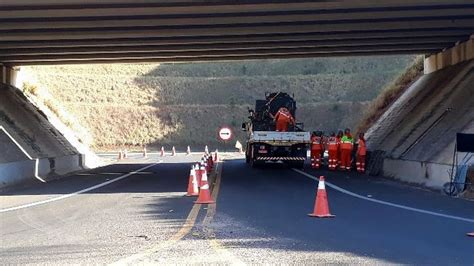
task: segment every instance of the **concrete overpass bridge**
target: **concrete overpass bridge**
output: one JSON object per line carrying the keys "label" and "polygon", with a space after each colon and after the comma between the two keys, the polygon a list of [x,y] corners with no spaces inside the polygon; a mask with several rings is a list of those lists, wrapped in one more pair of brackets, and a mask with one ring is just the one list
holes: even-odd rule
{"label": "concrete overpass bridge", "polygon": [[409,1],[405,0],[317,1],[258,0],[254,1],[229,1],[177,0],[158,1],[146,0],[70,0],[66,1],[52,0],[3,0],[0,4],[0,62],[6,65],[57,64],[111,62],[161,62],[254,59],[391,54],[432,54],[469,39],[474,30],[474,0],[427,0]]}
{"label": "concrete overpass bridge", "polygon": [[[474,128],[472,120],[474,116],[468,84],[473,80],[472,61],[474,57],[474,0],[409,0],[311,1],[271,1],[267,0],[243,1],[166,0],[162,1],[142,0],[35,0],[2,0],[0,4],[0,46],[1,82],[14,85],[17,66],[25,65],[154,62],[204,61],[312,57],[381,55],[402,54],[425,54],[425,73],[432,73],[412,91],[412,97],[423,95],[429,90],[437,91],[438,98],[419,97],[412,109],[403,109],[404,116],[415,110],[426,115],[411,119],[408,127],[421,129],[407,131],[399,136],[399,140],[391,146],[382,141],[388,132],[378,134],[374,141],[374,150],[381,147],[398,159],[416,160],[414,143],[423,143],[435,128],[439,134],[456,130],[470,130]],[[18,134],[20,139],[30,135],[23,144],[32,146],[31,152],[50,157],[66,156],[72,153],[70,148],[60,152],[60,146],[67,142],[56,132],[53,137],[39,144],[34,142],[35,128],[39,128],[43,131],[55,131],[44,119],[38,122],[39,126],[31,125],[32,121],[42,116],[29,106],[15,126],[4,125],[12,131],[18,130],[18,125],[24,125],[23,133]],[[14,115],[21,103],[21,99],[3,91],[5,117]],[[463,113],[453,113],[454,124],[438,122],[450,115],[435,115],[430,108],[452,108],[449,106],[462,107]],[[446,164],[446,156],[442,159],[424,154],[424,161],[433,161]],[[57,141],[59,148],[47,152],[40,146],[49,146]],[[395,121],[408,121],[402,117],[397,120],[385,117],[389,124]],[[442,152],[448,154],[451,143],[447,143]],[[427,169],[425,165],[419,174],[427,176]],[[411,152],[398,150],[402,146],[408,146]],[[455,120],[458,115],[464,115],[466,119]],[[443,72],[443,68],[452,68],[447,72]],[[418,106],[427,106],[419,111]],[[434,149],[433,154],[442,150]],[[401,102],[396,106],[406,106]],[[6,100],[15,97],[15,101]]]}

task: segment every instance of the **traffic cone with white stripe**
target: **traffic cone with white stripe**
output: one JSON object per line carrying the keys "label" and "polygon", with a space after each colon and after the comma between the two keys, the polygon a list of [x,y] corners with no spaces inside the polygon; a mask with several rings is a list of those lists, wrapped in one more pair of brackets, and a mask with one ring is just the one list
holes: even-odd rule
{"label": "traffic cone with white stripe", "polygon": [[313,213],[309,214],[308,215],[312,217],[325,218],[331,218],[336,216],[334,215],[330,214],[328,203],[327,194],[325,188],[325,181],[324,176],[320,176],[318,186],[317,194]]}
{"label": "traffic cone with white stripe", "polygon": [[163,146],[161,147],[160,156],[163,157],[165,156],[165,151]]}
{"label": "traffic cone with white stripe", "polygon": [[172,156],[176,156],[176,150],[174,146],[172,148]]}
{"label": "traffic cone with white stripe", "polygon": [[216,149],[215,153],[214,156],[215,154],[214,158],[214,162],[217,163],[219,162],[218,154],[218,150]]}
{"label": "traffic cone with white stripe", "polygon": [[196,181],[197,179],[197,183],[198,189],[201,185],[202,174],[199,163],[196,163],[194,167],[195,171]]}
{"label": "traffic cone with white stripe", "polygon": [[201,165],[205,167],[204,168],[207,174],[208,171],[209,173],[208,165],[207,161],[205,157],[203,157],[201,161]]}
{"label": "traffic cone with white stripe", "polygon": [[209,166],[209,169],[212,170],[214,166],[212,154],[211,153],[208,157],[207,161]]}
{"label": "traffic cone with white stripe", "polygon": [[204,172],[202,176],[202,184],[199,191],[199,195],[197,201],[195,201],[195,203],[200,204],[206,204],[215,203],[215,202],[212,198],[210,193],[208,181],[206,172]]}
{"label": "traffic cone with white stripe", "polygon": [[187,150],[186,153],[187,155],[191,155],[191,151],[190,146],[187,146]]}
{"label": "traffic cone with white stripe", "polygon": [[196,170],[194,166],[194,164],[191,168],[190,173],[188,185],[188,188],[186,196],[198,196],[199,192],[198,186],[198,182],[196,176]]}

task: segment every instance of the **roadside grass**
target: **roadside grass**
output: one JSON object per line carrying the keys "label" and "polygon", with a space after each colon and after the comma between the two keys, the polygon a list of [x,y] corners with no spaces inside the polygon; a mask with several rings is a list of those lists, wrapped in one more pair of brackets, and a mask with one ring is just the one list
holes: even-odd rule
{"label": "roadside grass", "polygon": [[364,113],[360,123],[357,127],[357,132],[366,132],[383,114],[410,86],[414,82],[423,74],[423,56],[418,56],[411,65],[406,68],[395,80],[387,85],[381,92],[370,104],[367,109]]}
{"label": "roadside grass", "polygon": [[[293,60],[275,60],[190,64],[135,64],[48,66],[31,66],[21,68],[36,80],[37,87],[29,85],[24,86],[25,92],[38,98],[66,124],[72,127],[82,126],[91,137],[90,146],[96,150],[113,150],[121,147],[136,148],[146,145],[150,147],[173,146],[180,148],[209,145],[214,146],[223,145],[217,139],[217,129],[222,126],[230,126],[234,132],[235,140],[244,141],[246,133],[240,130],[240,124],[247,119],[247,107],[252,107],[256,99],[263,99],[265,91],[285,91],[294,94],[298,104],[297,119],[304,122],[307,130],[323,130],[327,132],[347,127],[355,128],[369,102],[375,98],[384,85],[393,80],[414,57],[400,57],[344,58]],[[69,123],[67,113],[71,119]]]}
{"label": "roadside grass", "polygon": [[51,95],[48,90],[44,88],[30,82],[24,82],[21,89],[24,93],[33,100],[31,101],[41,109],[46,108],[64,124],[74,132],[78,140],[85,145],[90,146],[93,140],[91,135],[86,128],[80,125],[79,121],[75,117],[70,115],[62,106],[62,104]]}

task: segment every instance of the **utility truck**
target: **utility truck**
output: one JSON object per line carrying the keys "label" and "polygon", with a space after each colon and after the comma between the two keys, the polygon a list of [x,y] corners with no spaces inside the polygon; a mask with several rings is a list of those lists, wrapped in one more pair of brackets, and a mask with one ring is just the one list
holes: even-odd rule
{"label": "utility truck", "polygon": [[256,100],[255,109],[249,109],[249,121],[242,124],[242,130],[247,131],[246,152],[245,151],[246,162],[253,167],[269,162],[282,162],[291,167],[298,168],[303,168],[307,155],[307,151],[311,141],[311,136],[310,132],[305,132],[303,123],[296,122],[295,125],[290,125],[287,132],[278,132],[273,118],[280,108],[286,107],[296,120],[296,102],[289,94],[282,92],[276,92],[272,93],[265,93],[265,100]]}

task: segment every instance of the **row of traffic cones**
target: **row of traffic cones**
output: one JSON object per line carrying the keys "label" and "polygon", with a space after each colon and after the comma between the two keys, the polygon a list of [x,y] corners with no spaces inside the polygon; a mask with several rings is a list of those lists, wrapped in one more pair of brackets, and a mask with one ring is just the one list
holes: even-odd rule
{"label": "row of traffic cones", "polygon": [[[202,204],[208,204],[216,202],[212,198],[210,192],[208,180],[208,173],[214,168],[214,164],[219,161],[217,149],[213,156],[209,152],[207,145],[205,148],[205,153],[200,162],[192,166],[190,172],[187,192],[186,196],[199,196],[195,203]],[[313,212],[308,215],[312,217],[325,218],[336,217],[330,213],[327,195],[325,188],[325,180],[324,176],[320,176],[318,186]],[[177,155],[174,146],[172,149],[172,156]],[[161,149],[161,156],[164,156],[164,146]],[[144,149],[144,155],[146,158],[146,146]],[[190,149],[188,145],[188,149],[187,153],[190,154]],[[119,155],[119,159],[122,155],[122,150]],[[125,155],[126,157],[126,150]]]}
{"label": "row of traffic cones", "polygon": [[[118,160],[120,160],[128,158],[127,150],[120,150],[118,156]],[[162,146],[160,150],[160,156],[163,157],[166,155],[165,148]],[[146,146],[144,146],[143,151],[143,156],[144,158],[148,158],[148,154]],[[171,156],[176,156],[176,150],[174,146],[173,145],[171,152]],[[186,155],[191,155],[191,151],[190,146],[187,146]],[[205,154],[209,156],[209,152],[207,144],[205,147]]]}
{"label": "row of traffic cones", "polygon": [[118,156],[118,160],[126,159],[128,158],[128,154],[127,150],[120,150]]}
{"label": "row of traffic cones", "polygon": [[200,162],[192,166],[190,172],[187,192],[186,196],[199,196],[195,202],[195,203],[200,204],[208,204],[215,203],[211,196],[209,183],[208,182],[208,175],[214,168],[216,162],[218,162],[218,151],[216,151],[213,159],[212,154],[205,154],[202,158]]}

